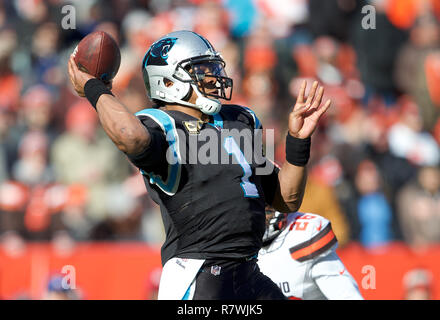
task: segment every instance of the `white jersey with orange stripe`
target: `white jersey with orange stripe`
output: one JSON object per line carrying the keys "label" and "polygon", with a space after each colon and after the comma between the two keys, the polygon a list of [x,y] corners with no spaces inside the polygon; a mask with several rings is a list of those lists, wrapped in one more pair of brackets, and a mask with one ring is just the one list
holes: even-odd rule
{"label": "white jersey with orange stripe", "polygon": [[286,296],[291,299],[316,300],[328,299],[333,300],[362,300],[363,298],[354,279],[347,270],[335,251],[337,247],[337,240],[332,230],[330,221],[316,214],[296,212],[289,214],[287,227],[269,245],[262,248],[259,253],[258,262],[261,271],[272,279],[281,289]]}

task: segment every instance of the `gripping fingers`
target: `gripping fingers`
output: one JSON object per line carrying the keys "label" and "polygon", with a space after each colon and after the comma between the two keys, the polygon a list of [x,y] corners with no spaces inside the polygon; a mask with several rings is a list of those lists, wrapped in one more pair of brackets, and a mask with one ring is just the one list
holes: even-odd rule
{"label": "gripping fingers", "polygon": [[68,64],[68,71],[70,80],[73,86],[75,83],[74,78],[74,74],[72,64],[72,59],[73,58],[69,59]]}
{"label": "gripping fingers", "polygon": [[83,90],[78,83],[77,75],[78,73],[78,69],[72,55],[71,56],[68,62],[68,68],[70,80],[76,92],[80,97],[84,97],[85,96]]}

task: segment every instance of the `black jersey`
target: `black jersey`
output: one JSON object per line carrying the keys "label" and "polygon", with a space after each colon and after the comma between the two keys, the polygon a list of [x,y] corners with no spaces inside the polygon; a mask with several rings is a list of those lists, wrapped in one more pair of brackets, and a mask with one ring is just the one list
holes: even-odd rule
{"label": "black jersey", "polygon": [[272,203],[277,181],[278,169],[273,165],[269,174],[256,175],[256,168],[268,165],[249,156],[249,148],[255,149],[255,135],[244,135],[237,137],[229,134],[234,128],[236,132],[253,132],[261,127],[258,119],[250,109],[235,105],[223,105],[221,111],[208,122],[203,122],[183,112],[158,109],[145,109],[136,114],[151,134],[151,143],[143,154],[128,157],[141,171],[149,194],[160,207],[166,234],[166,239],[162,249],[162,264],[173,257],[204,259],[231,259],[248,257],[257,253],[261,247],[265,226],[265,203]]}

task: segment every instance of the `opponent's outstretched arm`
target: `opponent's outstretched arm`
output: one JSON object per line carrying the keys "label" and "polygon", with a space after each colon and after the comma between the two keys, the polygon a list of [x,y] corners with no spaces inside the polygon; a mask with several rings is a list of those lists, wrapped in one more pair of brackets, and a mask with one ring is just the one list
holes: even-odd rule
{"label": "opponent's outstretched arm", "polygon": [[[132,155],[139,154],[147,148],[151,139],[148,131],[135,115],[132,114],[117,98],[110,94],[102,94],[99,98],[96,104],[96,108],[102,127],[110,138],[120,150],[127,154]],[[85,97],[84,87],[88,80],[95,78],[93,76],[79,70],[72,56],[71,56],[68,63],[68,69],[70,80],[77,94],[82,97]]]}
{"label": "opponent's outstretched arm", "polygon": [[295,212],[300,208],[304,194],[307,176],[305,164],[301,163],[302,159],[297,163],[293,161],[289,161],[289,155],[292,159],[296,155],[291,152],[299,152],[310,142],[310,138],[316,128],[320,118],[327,111],[331,104],[331,100],[327,100],[325,104],[321,104],[324,92],[322,85],[318,90],[318,81],[314,82],[307,99],[305,97],[306,81],[303,80],[296,103],[289,116],[288,130],[289,134],[293,139],[289,138],[296,145],[286,145],[286,159],[278,175],[279,184],[275,193],[274,200],[272,204],[275,209],[281,212]]}

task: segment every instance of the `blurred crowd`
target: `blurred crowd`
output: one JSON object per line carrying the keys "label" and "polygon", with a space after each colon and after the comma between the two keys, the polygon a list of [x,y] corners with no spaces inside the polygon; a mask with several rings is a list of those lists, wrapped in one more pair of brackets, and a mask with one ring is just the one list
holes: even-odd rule
{"label": "blurred crowd", "polygon": [[[140,174],[113,145],[100,126],[96,113],[86,100],[75,96],[67,77],[67,59],[79,41],[91,31],[102,30],[112,35],[120,45],[122,58],[120,70],[113,83],[114,92],[133,112],[152,106],[146,95],[140,67],[143,56],[154,40],[171,31],[181,29],[193,30],[207,37],[224,56],[227,74],[234,79],[233,102],[253,108],[266,129],[275,129],[275,161],[283,163],[287,115],[295,100],[301,81],[318,79],[326,88],[326,97],[334,101],[313,137],[308,183],[301,211],[315,212],[331,220],[341,248],[353,240],[373,249],[394,241],[402,241],[417,249],[440,243],[440,40],[440,2],[436,0],[192,0],[0,0],[0,236],[3,244],[12,250],[26,241],[49,240],[65,246],[78,241],[111,240],[137,240],[160,244],[164,238],[159,209],[147,196]],[[66,4],[74,7],[74,29],[62,28]]]}

